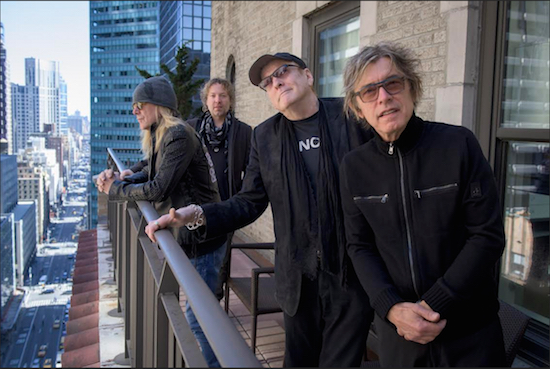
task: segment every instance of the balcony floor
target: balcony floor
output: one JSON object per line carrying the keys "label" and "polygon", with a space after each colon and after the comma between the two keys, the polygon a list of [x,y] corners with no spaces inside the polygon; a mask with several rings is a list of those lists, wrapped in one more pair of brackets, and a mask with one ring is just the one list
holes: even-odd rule
{"label": "balcony floor", "polygon": [[[283,317],[283,313],[275,313],[273,314],[264,314],[258,316],[256,345],[256,356],[264,368],[281,368],[283,363],[285,339]],[[250,347],[251,341],[251,316],[248,310],[234,293],[230,290],[229,305],[229,316],[242,336]],[[245,277],[250,276],[251,269],[258,266],[251,259],[239,250],[233,250],[231,269],[231,277]],[[180,304],[183,310],[185,297],[180,289]],[[224,298],[219,302],[223,310],[224,307]]]}

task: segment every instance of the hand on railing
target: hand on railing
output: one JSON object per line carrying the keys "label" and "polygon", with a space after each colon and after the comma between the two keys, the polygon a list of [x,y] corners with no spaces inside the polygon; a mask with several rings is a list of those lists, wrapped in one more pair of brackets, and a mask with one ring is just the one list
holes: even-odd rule
{"label": "hand on railing", "polygon": [[176,211],[174,207],[170,209],[169,213],[162,216],[155,220],[150,221],[145,228],[145,232],[151,240],[156,243],[156,239],[154,234],[157,230],[165,228],[169,226],[174,227],[181,227],[190,223],[195,220],[195,211],[196,205],[190,205],[188,206],[177,209]]}
{"label": "hand on railing", "polygon": [[116,180],[120,180],[120,173],[116,172],[111,169],[107,169],[103,171],[97,176],[97,180],[96,184],[100,192],[103,192],[108,195],[111,184]]}

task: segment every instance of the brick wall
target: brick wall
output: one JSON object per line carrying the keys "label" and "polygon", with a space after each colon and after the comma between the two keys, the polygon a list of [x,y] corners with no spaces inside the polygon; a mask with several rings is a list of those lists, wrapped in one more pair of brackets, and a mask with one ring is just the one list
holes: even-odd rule
{"label": "brick wall", "polygon": [[[293,41],[309,42],[309,37],[301,32],[308,28],[297,22],[304,17],[311,18],[319,10],[327,5],[327,1],[306,1],[302,2],[290,1],[267,2],[261,1],[225,1],[212,3],[212,37],[211,76],[226,77],[227,64],[231,54],[234,58],[236,67],[236,116],[254,127],[277,112],[270,105],[264,92],[250,83],[248,76],[248,71],[253,62],[261,55],[281,51],[293,52]],[[424,87],[424,94],[416,110],[417,114],[427,120],[435,120],[436,110],[436,93],[438,89],[449,85],[447,78],[448,63],[449,17],[455,6],[439,1],[379,1],[375,3],[368,1],[361,1],[361,7],[369,17],[364,19],[362,14],[362,28],[371,28],[375,22],[374,33],[361,40],[368,40],[368,45],[384,40],[398,42],[405,46],[412,48],[421,62],[421,70]],[[274,240],[271,211],[269,207],[264,215],[256,222],[242,230],[243,237],[248,237],[252,241],[270,241]],[[375,9],[376,17],[372,17],[370,9]],[[467,6],[468,2],[460,2],[460,7]],[[295,49],[294,54],[300,55]]]}
{"label": "brick wall", "polygon": [[440,1],[379,1],[377,5],[377,33],[371,37],[371,42],[375,43],[383,40],[397,42],[414,50],[417,56],[421,61],[421,67],[424,90],[424,94],[415,112],[425,120],[435,120],[435,90],[446,84],[447,30],[447,20],[440,13]]}
{"label": "brick wall", "polygon": [[[262,90],[251,84],[248,75],[248,71],[253,62],[262,55],[279,51],[291,51],[292,41],[292,22],[295,17],[295,1],[287,1],[267,2],[261,1],[214,1],[212,5],[212,33],[211,78],[216,76],[227,78],[226,70],[230,56],[234,56],[235,64],[236,116],[243,121],[254,127],[276,113]],[[269,206],[265,213],[254,223],[242,229],[242,233],[252,240],[269,242],[274,240],[272,214]]]}

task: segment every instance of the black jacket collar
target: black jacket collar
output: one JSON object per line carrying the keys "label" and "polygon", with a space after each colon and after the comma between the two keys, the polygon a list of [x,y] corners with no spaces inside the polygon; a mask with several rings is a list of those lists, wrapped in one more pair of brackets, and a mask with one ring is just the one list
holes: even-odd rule
{"label": "black jacket collar", "polygon": [[[412,116],[407,124],[405,129],[397,140],[391,143],[395,147],[399,148],[402,153],[405,154],[413,149],[419,141],[423,131],[424,125],[424,121],[420,118],[416,116],[414,112]],[[371,128],[374,134],[376,146],[383,152],[389,155],[390,149],[390,143],[384,141],[376,131],[372,128]]]}

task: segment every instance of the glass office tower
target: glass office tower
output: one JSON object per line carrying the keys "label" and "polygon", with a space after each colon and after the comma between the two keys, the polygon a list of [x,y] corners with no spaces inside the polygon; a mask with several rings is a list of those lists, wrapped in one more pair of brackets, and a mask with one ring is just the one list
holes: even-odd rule
{"label": "glass office tower", "polygon": [[[132,114],[132,95],[135,88],[143,79],[136,70],[136,66],[154,75],[159,72],[158,31],[158,1],[90,1],[90,28],[91,133],[91,150],[90,154],[91,176],[95,175],[107,168],[107,147],[116,148],[118,157],[129,166],[141,159],[140,144],[140,130],[136,119]],[[95,228],[97,223],[97,188],[90,182],[89,195],[89,228]]]}
{"label": "glass office tower", "polygon": [[[193,77],[194,80],[203,79],[206,81],[210,79],[211,22],[211,1],[161,1],[159,4],[159,30],[160,64],[164,64],[168,66],[171,71],[175,71],[176,63],[175,57],[178,47],[186,43],[190,51],[188,60],[191,61],[198,57],[199,65]],[[193,98],[193,104],[195,108],[201,107],[199,92]]]}

